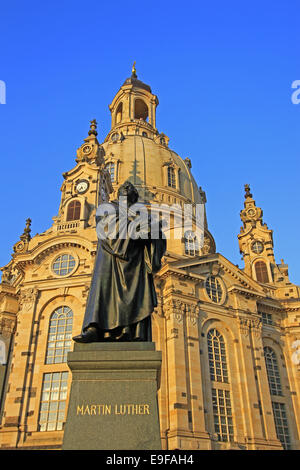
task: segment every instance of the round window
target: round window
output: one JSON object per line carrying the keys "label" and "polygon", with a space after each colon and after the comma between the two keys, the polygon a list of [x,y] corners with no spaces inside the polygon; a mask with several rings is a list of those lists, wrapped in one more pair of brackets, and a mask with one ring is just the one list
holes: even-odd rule
{"label": "round window", "polygon": [[222,286],[220,281],[217,277],[213,276],[209,276],[206,280],[205,285],[206,291],[209,297],[212,301],[216,303],[220,303],[222,301],[223,295],[223,291]]}
{"label": "round window", "polygon": [[111,137],[111,139],[113,142],[117,142],[119,138],[119,134],[118,133],[114,133]]}
{"label": "round window", "polygon": [[53,263],[52,268],[55,274],[59,275],[60,276],[65,276],[69,274],[73,271],[76,264],[75,258],[71,255],[69,254],[65,254],[57,257]]}
{"label": "round window", "polygon": [[252,251],[257,254],[263,253],[261,252],[265,249],[264,248],[263,244],[259,241],[254,241],[254,243],[252,245]]}

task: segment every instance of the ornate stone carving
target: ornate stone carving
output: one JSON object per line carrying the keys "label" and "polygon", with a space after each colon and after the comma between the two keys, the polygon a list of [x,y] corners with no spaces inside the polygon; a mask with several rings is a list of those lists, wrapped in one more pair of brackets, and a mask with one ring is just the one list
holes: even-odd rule
{"label": "ornate stone carving", "polygon": [[197,325],[199,314],[200,309],[198,305],[192,304],[186,304],[185,302],[178,300],[174,299],[164,304],[164,309],[165,317],[168,321],[171,317],[176,323],[182,323],[185,314],[187,321],[191,323],[193,326]]}
{"label": "ornate stone carving", "polygon": [[200,310],[198,305],[190,304],[186,304],[186,317],[188,322],[192,324],[190,325],[196,326],[198,322],[199,314],[199,310]]}
{"label": "ornate stone carving", "polygon": [[242,317],[240,317],[238,318],[239,322],[239,327],[242,334],[246,336],[249,335],[250,329],[250,321],[249,319]]}
{"label": "ornate stone carving", "polygon": [[11,319],[3,317],[1,318],[0,319],[0,334],[3,334],[4,336],[12,334],[14,332],[16,321],[15,323],[15,319]]}
{"label": "ornate stone carving", "polygon": [[0,269],[1,272],[2,270],[2,278],[1,282],[5,284],[11,284],[14,279],[14,277],[12,273],[11,266],[4,266],[4,267]]}
{"label": "ornate stone carving", "polygon": [[19,297],[19,304],[20,308],[23,312],[27,312],[31,310],[37,298],[38,294],[38,290],[35,288],[29,288],[21,291]]}
{"label": "ornate stone carving", "polygon": [[261,319],[252,319],[244,317],[239,317],[239,323],[240,331],[245,335],[249,335],[250,329],[255,337],[259,337],[261,334],[261,325],[262,327]]}
{"label": "ornate stone carving", "polygon": [[83,287],[82,294],[82,298],[87,298],[89,292],[90,286],[91,285],[87,284]]}
{"label": "ornate stone carving", "polygon": [[29,217],[26,221],[26,225],[23,233],[20,237],[20,241],[14,244],[13,249],[15,253],[20,253],[26,251],[28,247],[28,245],[31,239],[31,220]]}
{"label": "ornate stone carving", "polygon": [[205,233],[204,237],[204,240],[203,245],[201,249],[202,255],[205,255],[216,252],[215,251],[215,248],[213,240],[208,236]]}
{"label": "ornate stone carving", "polygon": [[255,337],[259,337],[261,336],[262,326],[262,320],[260,319],[253,319],[255,320],[251,320],[251,328],[252,332]]}
{"label": "ornate stone carving", "polygon": [[172,317],[174,321],[178,323],[182,323],[183,319],[184,304],[181,301],[177,300],[172,300],[168,302],[167,302],[164,307],[165,317],[168,321]]}

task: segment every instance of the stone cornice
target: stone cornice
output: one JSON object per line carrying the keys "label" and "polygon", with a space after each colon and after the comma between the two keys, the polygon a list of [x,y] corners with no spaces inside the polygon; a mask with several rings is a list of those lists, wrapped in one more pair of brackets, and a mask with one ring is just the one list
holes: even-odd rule
{"label": "stone cornice", "polygon": [[0,284],[0,301],[3,297],[7,296],[14,297],[12,298],[17,298],[17,294],[16,289],[14,286],[4,283]]}
{"label": "stone cornice", "polygon": [[[271,299],[265,298],[264,302],[258,302],[257,305],[258,309],[261,309],[265,311],[269,310],[272,311],[277,311],[279,314],[281,310],[282,311],[285,310],[278,299]],[[275,301],[276,303],[276,304],[274,303]],[[272,301],[272,305],[271,303]]]}
{"label": "stone cornice", "polygon": [[178,268],[172,267],[172,265],[168,264],[166,264],[159,272],[156,276],[157,278],[164,279],[168,278],[170,275],[174,275],[179,278],[182,278],[197,281],[204,282],[205,278],[205,276],[190,272],[187,272]]}
{"label": "stone cornice", "polygon": [[266,294],[248,289],[244,287],[236,285],[234,285],[228,288],[228,292],[233,292],[237,293],[237,292],[248,297],[265,298],[266,296]]}

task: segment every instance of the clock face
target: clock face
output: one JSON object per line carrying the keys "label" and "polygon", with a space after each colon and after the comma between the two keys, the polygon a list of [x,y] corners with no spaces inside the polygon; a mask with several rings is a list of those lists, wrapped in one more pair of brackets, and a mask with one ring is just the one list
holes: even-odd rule
{"label": "clock face", "polygon": [[83,153],[87,154],[91,152],[92,148],[90,145],[85,145],[82,149]]}
{"label": "clock face", "polygon": [[82,180],[78,182],[76,186],[76,189],[78,193],[82,193],[86,192],[89,186],[89,185],[88,181],[84,180]]}
{"label": "clock face", "polygon": [[247,212],[248,216],[253,217],[255,215],[256,211],[253,209],[249,209]]}

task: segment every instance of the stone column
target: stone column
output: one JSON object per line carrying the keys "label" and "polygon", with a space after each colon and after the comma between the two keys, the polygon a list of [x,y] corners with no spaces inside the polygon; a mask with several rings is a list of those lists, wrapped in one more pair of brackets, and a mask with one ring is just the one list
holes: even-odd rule
{"label": "stone column", "polygon": [[32,353],[31,348],[31,343],[34,324],[34,320],[38,296],[38,290],[34,288],[28,288],[21,291],[19,302],[20,306],[20,310],[18,314],[18,322],[16,330],[16,335],[13,353],[12,365],[9,378],[9,384],[5,402],[5,416],[3,420],[3,428],[1,434],[1,447],[17,447],[23,431],[22,420],[22,415],[24,407],[24,401],[25,397],[27,376]]}
{"label": "stone column", "polygon": [[192,448],[207,449],[211,449],[210,437],[205,426],[204,406],[203,393],[203,380],[200,359],[199,336],[199,307],[195,305],[186,304],[186,336],[187,348],[186,346],[189,377],[189,388],[188,392],[189,414],[190,412],[189,421],[190,428],[193,434],[193,439]]}
{"label": "stone column", "polygon": [[[270,393],[265,361],[264,354],[264,347],[262,339],[262,325],[261,320],[251,320],[251,334],[252,338],[254,359],[256,363],[255,366],[255,371],[257,379],[258,389],[258,397],[260,402],[261,424],[263,428],[263,435],[265,440],[264,444],[267,444],[267,448],[277,450],[281,450],[282,446],[277,437],[272,408],[272,403]],[[256,439],[256,444],[259,444],[259,439]]]}
{"label": "stone column", "polygon": [[182,445],[181,440],[191,436],[188,421],[187,387],[186,372],[186,368],[184,324],[184,303],[179,300],[172,299],[165,304],[164,311],[166,322],[167,359],[168,383],[169,415],[168,449],[179,449]]}

